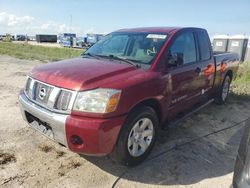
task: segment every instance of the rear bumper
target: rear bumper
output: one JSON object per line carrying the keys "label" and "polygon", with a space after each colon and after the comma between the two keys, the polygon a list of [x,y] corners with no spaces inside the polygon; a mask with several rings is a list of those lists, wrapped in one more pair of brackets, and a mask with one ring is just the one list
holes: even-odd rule
{"label": "rear bumper", "polygon": [[[64,145],[74,152],[82,154],[102,156],[111,153],[115,145],[121,128],[125,120],[126,116],[122,116],[108,119],[100,119],[88,118],[80,116],[76,116],[56,113],[48,110],[38,105],[31,102],[26,96],[22,90],[19,96],[20,107],[23,118],[26,121],[30,124],[27,118],[27,112],[42,121],[48,123],[51,128],[54,135],[54,139],[55,141]],[[71,136],[78,136],[83,140],[83,144],[77,145],[71,142]]]}

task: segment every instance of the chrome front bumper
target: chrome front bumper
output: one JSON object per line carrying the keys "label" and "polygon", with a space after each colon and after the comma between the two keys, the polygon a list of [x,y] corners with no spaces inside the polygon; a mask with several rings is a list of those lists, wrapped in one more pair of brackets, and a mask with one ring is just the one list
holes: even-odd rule
{"label": "chrome front bumper", "polygon": [[55,141],[64,145],[67,147],[68,146],[66,136],[66,120],[68,116],[69,115],[63,114],[61,114],[50,111],[30,101],[24,93],[25,92],[21,91],[19,97],[20,108],[21,110],[22,116],[25,121],[29,123],[25,112],[27,112],[40,120],[49,124],[49,125],[52,129],[54,135],[54,139]]}

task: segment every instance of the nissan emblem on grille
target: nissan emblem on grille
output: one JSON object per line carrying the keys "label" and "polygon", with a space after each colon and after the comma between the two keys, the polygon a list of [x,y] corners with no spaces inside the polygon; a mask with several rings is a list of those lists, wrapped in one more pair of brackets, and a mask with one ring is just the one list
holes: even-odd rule
{"label": "nissan emblem on grille", "polygon": [[42,88],[40,88],[39,93],[39,97],[42,101],[45,97],[46,95],[46,90],[43,86]]}

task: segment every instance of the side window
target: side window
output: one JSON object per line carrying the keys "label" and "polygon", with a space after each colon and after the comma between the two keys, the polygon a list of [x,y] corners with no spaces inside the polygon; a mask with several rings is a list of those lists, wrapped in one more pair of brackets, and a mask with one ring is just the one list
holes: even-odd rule
{"label": "side window", "polygon": [[171,47],[168,53],[168,66],[170,67],[174,67],[179,65],[186,64],[194,62],[196,62],[196,51],[194,35],[192,32],[185,32],[177,37]]}
{"label": "side window", "polygon": [[210,49],[210,45],[208,37],[206,33],[204,32],[199,32],[198,35],[198,40],[200,52],[200,58],[202,61],[209,60],[211,58]]}

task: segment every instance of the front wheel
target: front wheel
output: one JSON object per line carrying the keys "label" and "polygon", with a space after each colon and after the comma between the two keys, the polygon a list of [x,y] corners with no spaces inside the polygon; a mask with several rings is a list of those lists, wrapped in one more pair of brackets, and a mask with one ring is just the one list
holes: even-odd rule
{"label": "front wheel", "polygon": [[121,164],[129,166],[133,166],[138,164],[144,160],[149,154],[152,149],[156,139],[158,126],[159,122],[155,111],[150,107],[141,107],[131,112],[126,122],[121,130],[115,149],[111,156],[113,159]]}
{"label": "front wheel", "polygon": [[229,92],[231,81],[231,79],[229,75],[225,75],[227,76],[225,77],[221,87],[218,93],[215,97],[215,102],[218,104],[224,104],[226,102]]}

